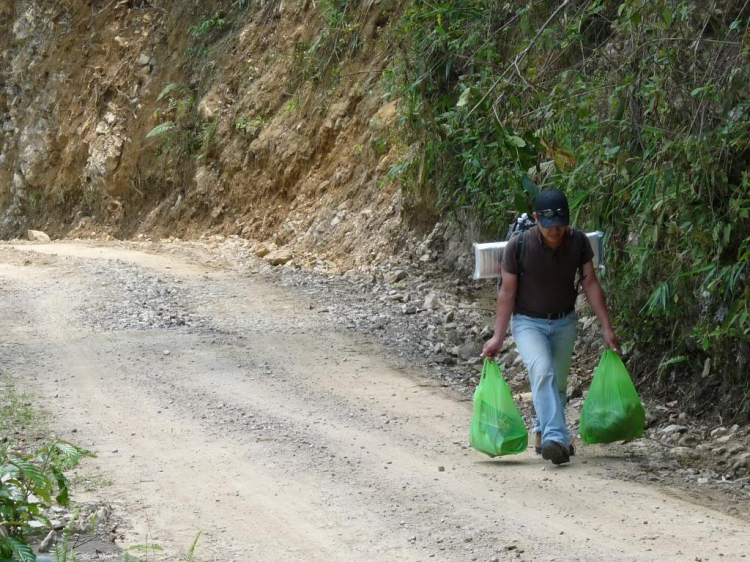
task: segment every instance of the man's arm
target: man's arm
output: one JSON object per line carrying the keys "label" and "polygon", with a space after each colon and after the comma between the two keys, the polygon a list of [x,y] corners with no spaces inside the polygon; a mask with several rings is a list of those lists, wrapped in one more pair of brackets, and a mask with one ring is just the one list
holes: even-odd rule
{"label": "man's arm", "polygon": [[615,350],[619,350],[619,341],[612,328],[610,319],[603,291],[599,282],[592,262],[590,261],[584,265],[583,270],[584,278],[582,282],[582,287],[587,300],[593,309],[596,316],[603,327],[605,343],[606,347]]}
{"label": "man's arm", "polygon": [[493,337],[485,343],[481,357],[493,357],[499,353],[503,346],[507,329],[515,303],[518,279],[517,275],[509,273],[503,269],[502,272],[502,282],[500,291],[497,298],[496,317],[496,324]]}

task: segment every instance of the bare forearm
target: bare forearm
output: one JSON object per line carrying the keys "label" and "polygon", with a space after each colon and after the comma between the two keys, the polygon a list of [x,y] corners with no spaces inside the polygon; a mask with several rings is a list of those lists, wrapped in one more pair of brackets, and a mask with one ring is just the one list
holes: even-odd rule
{"label": "bare forearm", "polygon": [[598,281],[594,281],[583,286],[584,292],[587,299],[604,330],[611,330],[612,328],[609,313],[606,304],[606,300],[602,288]]}
{"label": "bare forearm", "polygon": [[498,296],[496,310],[496,322],[494,336],[504,339],[515,303],[515,294],[501,288],[501,290]]}

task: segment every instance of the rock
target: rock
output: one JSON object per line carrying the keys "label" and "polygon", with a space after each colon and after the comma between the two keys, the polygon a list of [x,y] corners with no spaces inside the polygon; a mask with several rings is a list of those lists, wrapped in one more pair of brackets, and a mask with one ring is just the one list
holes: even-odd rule
{"label": "rock", "polygon": [[385,281],[390,284],[394,284],[405,279],[406,279],[407,275],[406,271],[402,270],[395,270],[388,273],[385,277]]}
{"label": "rock", "polygon": [[508,368],[512,366],[515,360],[516,354],[512,352],[507,352],[497,357],[497,362],[505,367],[503,368]]}
{"label": "rock", "polygon": [[51,241],[49,236],[45,233],[41,231],[33,230],[27,230],[27,236],[28,240],[37,242],[42,243],[50,243]]}
{"label": "rock", "polygon": [[567,396],[568,400],[570,400],[581,397],[584,394],[580,385],[570,385],[567,390]]}
{"label": "rock", "polygon": [[293,255],[291,251],[286,249],[282,249],[280,250],[276,250],[268,253],[264,258],[270,265],[276,266],[285,264],[293,259]]}
{"label": "rock", "polygon": [[673,447],[669,452],[669,456],[675,459],[681,460],[688,459],[697,458],[699,454],[692,449],[687,447]]}
{"label": "rock", "polygon": [[263,258],[277,248],[274,246],[270,246],[265,244],[261,244],[256,247],[254,254],[258,257]]}
{"label": "rock", "polygon": [[694,447],[700,442],[700,438],[694,434],[686,433],[679,438],[678,443],[680,446]]}
{"label": "rock", "polygon": [[52,545],[56,540],[57,536],[56,532],[52,529],[38,547],[38,552],[45,553],[49,551]]}
{"label": "rock", "polygon": [[722,426],[711,431],[710,436],[713,438],[718,438],[723,436],[727,434],[728,429]]}
{"label": "rock", "polygon": [[486,326],[481,329],[479,336],[483,341],[486,341],[490,339],[494,334],[494,328],[491,328]]}
{"label": "rock", "polygon": [[701,375],[703,379],[707,378],[710,374],[711,370],[711,359],[707,358],[704,363],[704,366],[702,371],[702,375]]}
{"label": "rock", "polygon": [[431,292],[426,296],[424,300],[423,307],[426,310],[433,310],[439,307],[440,302],[435,292]]}
{"label": "rock", "polygon": [[471,341],[461,346],[458,354],[461,359],[466,360],[473,359],[471,358],[479,357],[483,350],[483,346],[481,342]]}
{"label": "rock", "polygon": [[687,429],[683,426],[675,424],[672,424],[660,430],[660,431],[665,437],[674,433],[684,433]]}
{"label": "rock", "polygon": [[730,455],[734,455],[739,453],[745,451],[745,446],[741,443],[735,443],[729,446],[728,446],[727,450]]}
{"label": "rock", "polygon": [[340,210],[335,216],[332,220],[330,224],[331,227],[334,227],[338,225],[344,220],[347,215],[347,211],[345,210]]}
{"label": "rock", "polygon": [[145,53],[142,53],[139,57],[137,63],[140,66],[144,66],[149,65],[150,61],[150,57]]}
{"label": "rock", "polygon": [[434,354],[429,358],[432,363],[448,365],[454,365],[456,362],[455,358],[448,355],[444,352]]}

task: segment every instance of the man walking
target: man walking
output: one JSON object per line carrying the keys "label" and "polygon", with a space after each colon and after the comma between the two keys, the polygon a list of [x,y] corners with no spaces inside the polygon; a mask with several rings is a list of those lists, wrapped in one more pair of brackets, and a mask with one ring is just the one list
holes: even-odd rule
{"label": "man walking", "polygon": [[550,189],[541,192],[536,199],[534,216],[537,223],[532,229],[511,238],[504,251],[502,265],[502,284],[497,300],[496,325],[493,337],[484,346],[482,357],[493,357],[502,349],[509,321],[517,348],[528,370],[537,420],[532,432],[536,435],[536,452],[557,465],[569,462],[573,451],[565,417],[567,387],[577,326],[575,308],[577,293],[575,281],[577,272],[582,274],[581,285],[586,297],[604,330],[605,347],[618,349],[618,340],[612,328],[604,296],[592,263],[593,251],[585,234],[569,228],[569,208],[567,199],[562,191]]}

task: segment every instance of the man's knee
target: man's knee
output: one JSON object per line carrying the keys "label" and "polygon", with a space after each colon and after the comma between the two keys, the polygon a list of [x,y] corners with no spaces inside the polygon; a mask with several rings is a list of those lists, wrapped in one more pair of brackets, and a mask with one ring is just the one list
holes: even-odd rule
{"label": "man's knee", "polygon": [[540,358],[536,358],[528,363],[528,368],[532,385],[538,386],[555,380],[555,372],[551,362],[547,359],[542,357]]}

